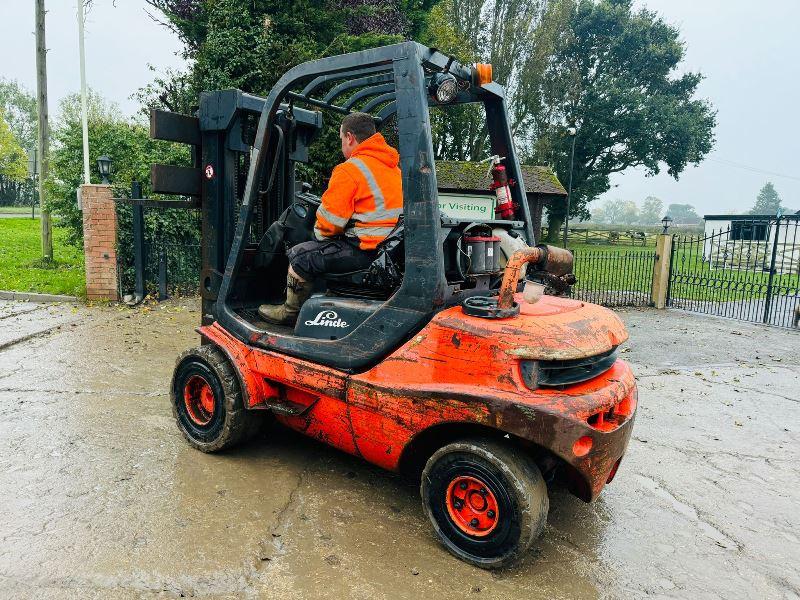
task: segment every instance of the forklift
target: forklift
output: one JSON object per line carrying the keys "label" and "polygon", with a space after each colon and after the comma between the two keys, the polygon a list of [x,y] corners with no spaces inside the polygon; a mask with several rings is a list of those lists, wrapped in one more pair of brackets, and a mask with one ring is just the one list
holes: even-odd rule
{"label": "forklift", "polygon": [[[171,385],[171,401],[176,423],[190,445],[204,452],[220,452],[255,435],[269,419],[419,483],[423,510],[443,546],[461,560],[482,568],[499,568],[520,559],[544,530],[549,506],[547,484],[558,481],[588,503],[615,477],[630,438],[637,406],[637,388],[631,369],[616,353],[628,335],[620,319],[608,309],[568,298],[573,256],[565,249],[536,245],[519,162],[512,139],[503,88],[492,80],[490,64],[462,65],[449,56],[413,41],[306,62],[287,71],[264,98],[233,90],[202,93],[196,115],[152,111],[151,137],[192,145],[193,167],[152,165],[153,191],[195,197],[202,211],[201,346],[184,352],[177,360]],[[312,238],[319,197],[301,177],[326,119],[336,128],[340,117],[354,111],[371,113],[378,129],[399,149],[404,201],[401,222],[379,247],[374,262],[361,271],[323,276],[292,328],[260,321],[257,306],[284,300],[288,248]],[[491,214],[447,211],[438,194],[430,114],[466,104],[482,105],[489,142],[487,192],[495,207]]]}

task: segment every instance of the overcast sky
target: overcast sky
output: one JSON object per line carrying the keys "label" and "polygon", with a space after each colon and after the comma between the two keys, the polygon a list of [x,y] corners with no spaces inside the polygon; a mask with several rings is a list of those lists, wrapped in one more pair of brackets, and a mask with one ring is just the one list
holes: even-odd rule
{"label": "overcast sky", "polygon": [[[716,148],[704,163],[685,172],[677,182],[666,175],[648,178],[633,170],[613,178],[614,188],[603,197],[640,201],[652,194],[668,203],[693,203],[701,214],[748,210],[764,182],[772,180],[786,205],[800,210],[800,117],[797,109],[800,99],[800,0],[652,0],[638,0],[659,13],[668,21],[679,26],[688,49],[684,69],[703,72],[707,79],[701,84],[699,95],[710,100],[719,111]],[[138,107],[129,95],[152,80],[149,63],[162,73],[167,67],[180,67],[184,63],[176,54],[181,48],[173,35],[148,17],[144,0],[96,0],[88,19],[86,38],[88,84],[132,115]],[[78,89],[76,0],[48,0],[47,32],[50,111],[55,112],[58,99]],[[34,18],[33,1],[1,0],[0,54],[3,58],[0,76],[20,81],[30,89],[35,89]]]}

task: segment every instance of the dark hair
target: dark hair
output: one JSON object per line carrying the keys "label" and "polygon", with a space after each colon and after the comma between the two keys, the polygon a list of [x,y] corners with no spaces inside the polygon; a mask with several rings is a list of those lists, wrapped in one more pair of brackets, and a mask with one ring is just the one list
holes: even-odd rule
{"label": "dark hair", "polygon": [[360,143],[376,133],[376,129],[374,120],[372,116],[366,113],[359,112],[355,112],[345,116],[342,121],[341,126],[342,131],[352,133],[356,140]]}

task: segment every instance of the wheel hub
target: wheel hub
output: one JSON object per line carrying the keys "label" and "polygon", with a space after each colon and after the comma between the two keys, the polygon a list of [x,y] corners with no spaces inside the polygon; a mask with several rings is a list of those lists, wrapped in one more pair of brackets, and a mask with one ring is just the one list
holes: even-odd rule
{"label": "wheel hub", "polygon": [[483,537],[488,535],[496,528],[499,518],[498,502],[494,494],[485,483],[476,477],[468,476],[460,476],[453,479],[447,489],[445,503],[452,522],[463,532],[474,537]]}
{"label": "wheel hub", "polygon": [[187,413],[192,422],[199,426],[205,426],[212,420],[215,410],[215,399],[213,390],[207,380],[201,376],[194,375],[187,380],[184,389],[184,401]]}

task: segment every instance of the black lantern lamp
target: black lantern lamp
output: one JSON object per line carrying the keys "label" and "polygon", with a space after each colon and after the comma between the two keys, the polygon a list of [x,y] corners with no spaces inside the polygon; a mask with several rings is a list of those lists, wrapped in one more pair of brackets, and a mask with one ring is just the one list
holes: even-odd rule
{"label": "black lantern lamp", "polygon": [[661,221],[663,226],[663,230],[662,234],[667,234],[669,228],[672,224],[673,220],[669,215],[665,215],[663,219]]}
{"label": "black lantern lamp", "polygon": [[107,185],[111,183],[109,178],[111,173],[112,160],[108,155],[103,155],[97,159],[98,169],[102,179],[101,183]]}

